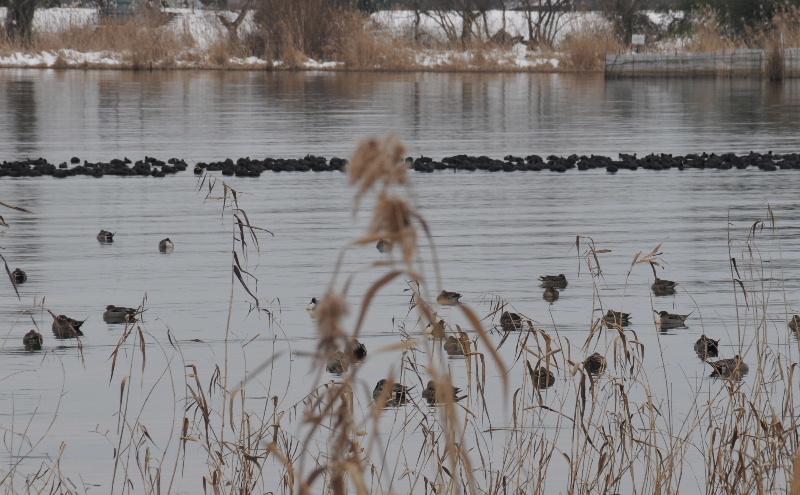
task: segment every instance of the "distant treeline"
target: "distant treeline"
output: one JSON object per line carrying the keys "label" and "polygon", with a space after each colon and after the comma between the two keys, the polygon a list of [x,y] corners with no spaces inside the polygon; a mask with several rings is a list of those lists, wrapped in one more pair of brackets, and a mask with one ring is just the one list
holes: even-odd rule
{"label": "distant treeline", "polygon": [[626,1],[610,0],[571,0],[567,1],[559,0],[476,0],[472,2],[459,2],[452,0],[373,0],[373,4],[379,9],[387,10],[397,8],[413,10],[418,9],[436,9],[449,8],[453,10],[459,10],[461,5],[468,3],[479,4],[480,8],[491,9],[524,10],[529,9],[538,10],[565,6],[570,9],[601,10],[606,10],[611,3],[625,3],[636,4],[639,8],[650,9],[676,8],[679,0],[630,0]]}

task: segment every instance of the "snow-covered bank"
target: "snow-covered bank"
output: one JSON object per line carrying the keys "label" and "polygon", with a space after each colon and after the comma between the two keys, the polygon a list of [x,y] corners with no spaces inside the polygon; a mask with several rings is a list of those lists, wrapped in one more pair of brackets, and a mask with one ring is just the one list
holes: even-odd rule
{"label": "snow-covered bank", "polygon": [[[412,39],[414,35],[423,42],[414,49],[409,49],[410,70],[519,70],[554,71],[563,68],[559,58],[551,53],[536,51],[523,44],[506,47],[484,45],[477,50],[446,50],[435,48],[462,28],[457,14],[421,15],[418,23],[412,11],[383,11],[373,14],[371,27],[399,39]],[[161,27],[147,28],[162,30],[179,37],[184,44],[179,53],[164,61],[148,59],[146,68],[171,68],[280,69],[287,66],[280,60],[267,60],[262,58],[229,56],[221,61],[219,57],[212,59],[208,52],[228,36],[218,17],[219,12],[194,9],[166,9],[170,21]],[[136,55],[122,51],[62,49],[58,48],[28,52],[0,50],[0,67],[71,68],[143,68],[141,61],[132,62]],[[100,18],[96,9],[82,8],[37,9],[34,19],[34,29],[36,33],[56,36],[69,30],[97,30]],[[503,29],[511,36],[520,36],[527,40],[527,22],[524,13],[510,11],[491,11],[480,17],[474,28],[476,38],[485,40]],[[587,24],[602,21],[595,13],[565,13],[557,17],[558,24],[553,30],[555,40],[559,41]],[[333,60],[323,61],[307,59],[293,64],[290,68],[332,70],[347,69],[343,63]],[[243,37],[255,29],[251,13],[240,26],[239,33]],[[0,18],[4,18],[6,9],[0,7]],[[235,12],[223,13],[231,19],[235,17]]]}

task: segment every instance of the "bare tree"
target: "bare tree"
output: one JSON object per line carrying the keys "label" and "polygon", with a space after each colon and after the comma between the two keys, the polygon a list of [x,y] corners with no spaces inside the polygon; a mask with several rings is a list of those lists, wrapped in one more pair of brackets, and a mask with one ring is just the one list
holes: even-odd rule
{"label": "bare tree", "polygon": [[652,36],[657,33],[655,27],[649,19],[643,12],[646,3],[645,0],[602,0],[601,7],[607,18],[612,24],[619,41],[625,44],[631,43],[631,36],[635,33],[645,34]]}
{"label": "bare tree", "polygon": [[37,0],[10,0],[6,15],[5,24],[5,28],[8,38],[14,43],[25,45],[30,43],[33,32],[33,19],[37,5]]}
{"label": "bare tree", "polygon": [[559,30],[562,16],[570,9],[571,4],[570,0],[522,0],[521,6],[524,10],[524,14],[528,30],[529,44],[532,48],[540,46],[552,47],[554,43]]}
{"label": "bare tree", "polygon": [[246,0],[243,4],[236,18],[232,21],[226,17],[223,13],[218,13],[217,17],[228,32],[229,40],[234,44],[238,44],[239,40],[238,29],[246,17],[248,12],[252,9],[253,0]]}
{"label": "bare tree", "polygon": [[[477,21],[491,6],[491,0],[440,0],[432,3],[433,7],[425,10],[425,14],[436,22],[450,41],[456,41],[467,42],[471,41],[475,33],[474,29]],[[460,19],[461,23],[460,28],[456,25],[453,14],[456,14]]]}

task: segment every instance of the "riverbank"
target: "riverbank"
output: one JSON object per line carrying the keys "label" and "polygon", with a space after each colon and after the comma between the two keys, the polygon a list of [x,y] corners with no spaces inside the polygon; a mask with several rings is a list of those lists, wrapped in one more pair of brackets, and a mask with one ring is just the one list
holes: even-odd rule
{"label": "riverbank", "polygon": [[[431,16],[416,27],[416,36],[408,33],[413,21],[412,13],[399,11],[375,13],[364,27],[362,18],[345,18],[337,31],[352,33],[362,31],[360,36],[352,35],[328,42],[324,57],[309,55],[301,49],[268,47],[250,12],[243,20],[237,31],[238,41],[234,44],[220,17],[233,21],[237,13],[189,9],[167,9],[153,17],[113,19],[101,17],[96,9],[82,8],[37,9],[34,20],[35,38],[31,46],[24,49],[0,42],[0,68],[108,69],[158,70],[162,69],[291,70],[460,71],[528,71],[551,72],[577,69],[569,54],[549,49],[531,49],[529,45],[509,40],[526,30],[524,19],[518,12],[488,12],[473,42],[468,44],[448,42],[447,35]],[[574,28],[596,22],[595,15],[570,13],[558,17],[559,40],[572,33]],[[593,71],[602,70],[601,52],[591,53]],[[5,9],[0,7],[0,18],[5,18]],[[267,56],[271,49],[276,56]]]}
{"label": "riverbank", "polygon": [[[714,16],[698,19],[679,35],[670,34],[684,13],[647,13],[649,34],[644,45],[621,44],[612,24],[600,12],[527,13],[515,11],[488,11],[475,20],[468,40],[463,39],[461,16],[446,12],[418,14],[411,11],[381,11],[367,18],[352,13],[329,19],[304,19],[306,32],[289,32],[280,20],[274,28],[250,10],[231,31],[237,12],[172,8],[138,17],[118,19],[101,16],[96,8],[56,8],[36,10],[33,25],[34,39],[25,48],[0,40],[0,68],[175,70],[312,70],[345,71],[549,72],[605,72],[613,76],[644,75],[704,75],[794,77],[800,72],[785,55],[800,45],[800,35],[792,28],[797,11],[780,19],[771,37],[763,36],[736,43],[726,36]],[[751,53],[755,50],[762,54],[754,63],[748,55],[740,71],[735,62],[729,62],[731,52]],[[539,39],[531,40],[531,28],[546,29]],[[776,73],[776,61],[790,64]],[[0,18],[5,18],[5,9],[0,7]]]}

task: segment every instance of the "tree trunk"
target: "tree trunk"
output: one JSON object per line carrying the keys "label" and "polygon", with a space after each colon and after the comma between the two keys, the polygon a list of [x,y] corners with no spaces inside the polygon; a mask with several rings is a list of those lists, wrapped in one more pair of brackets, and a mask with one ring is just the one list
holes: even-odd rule
{"label": "tree trunk", "polygon": [[462,29],[460,38],[464,42],[470,42],[472,35],[472,29],[474,18],[474,13],[466,9],[462,11]]}
{"label": "tree trunk", "polygon": [[34,14],[36,7],[36,0],[11,0],[8,6],[5,23],[6,32],[11,42],[16,44],[27,45],[30,43],[33,31],[32,27]]}
{"label": "tree trunk", "polygon": [[252,8],[250,0],[245,3],[234,21],[230,21],[222,14],[218,14],[218,18],[228,32],[230,42],[235,45],[239,44],[238,28],[245,18],[248,12]]}

